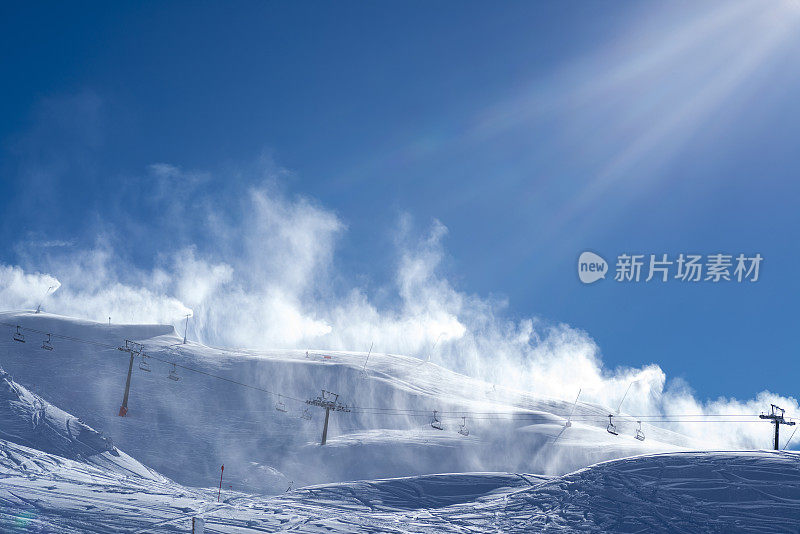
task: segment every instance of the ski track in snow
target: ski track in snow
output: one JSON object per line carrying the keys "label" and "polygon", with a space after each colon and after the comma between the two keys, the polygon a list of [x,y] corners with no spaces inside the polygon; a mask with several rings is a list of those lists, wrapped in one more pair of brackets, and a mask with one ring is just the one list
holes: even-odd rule
{"label": "ski track in snow", "polygon": [[[0,320],[106,343],[137,338],[151,354],[277,391],[301,392],[306,397],[333,386],[350,402],[362,406],[397,406],[423,410],[472,407],[477,411],[509,411],[536,416],[536,420],[470,421],[470,436],[457,434],[459,416],[445,421],[446,431],[435,430],[418,418],[335,413],[327,446],[318,446],[319,411],[310,422],[298,418],[304,405],[290,407],[287,415],[274,411],[271,398],[186,372],[178,384],[165,379],[164,368],[134,375],[129,418],[115,416],[128,359],[126,354],[54,339],[55,351],[37,351],[35,344],[0,343],[0,532],[128,533],[141,532],[191,532],[191,517],[204,517],[207,532],[399,532],[684,532],[800,532],[800,455],[790,452],[691,452],[689,439],[651,426],[643,444],[628,436],[610,436],[602,425],[579,422],[561,432],[571,403],[498,388],[412,358],[375,354],[370,357],[367,380],[360,377],[363,353],[286,351],[224,351],[192,344],[179,346],[170,327],[154,325],[107,326],[52,315],[0,314]],[[222,462],[226,464],[221,504],[214,485]],[[581,412],[604,416],[609,409],[579,402]],[[512,472],[470,472],[498,466]],[[283,493],[289,484],[300,488]]]}
{"label": "ski track in snow", "polygon": [[[758,533],[797,532],[800,519],[800,457],[795,452],[732,452],[668,453],[604,462],[561,477],[490,473],[448,474],[312,486],[277,496],[259,496],[226,492],[222,504],[215,503],[216,489],[190,489],[170,481],[124,475],[4,442],[0,467],[0,528],[7,532],[24,525],[27,532],[189,532],[192,516],[205,517],[207,532],[406,532],[652,532],[709,533],[750,532]],[[9,459],[10,455],[36,462],[34,470]]]}

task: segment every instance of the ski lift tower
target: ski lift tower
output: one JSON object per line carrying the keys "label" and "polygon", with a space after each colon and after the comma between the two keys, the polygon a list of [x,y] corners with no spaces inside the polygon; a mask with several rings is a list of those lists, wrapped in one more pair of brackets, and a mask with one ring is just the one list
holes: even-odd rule
{"label": "ski lift tower", "polygon": [[767,419],[772,421],[774,425],[774,450],[780,450],[779,439],[779,429],[781,424],[792,426],[796,423],[793,421],[786,421],[784,417],[785,410],[771,403],[771,412],[768,414],[763,413],[758,416],[762,419]]}
{"label": "ski lift tower", "polygon": [[122,405],[121,406],[118,415],[121,417],[126,417],[128,410],[127,404],[128,402],[131,378],[134,360],[136,356],[142,353],[144,348],[143,345],[129,340],[125,340],[125,347],[118,347],[118,350],[130,353],[130,359]]}
{"label": "ski lift tower", "polygon": [[325,408],[325,417],[321,441],[321,445],[325,445],[327,440],[327,435],[329,419],[329,415],[331,411],[350,412],[350,408],[346,405],[339,403],[338,398],[338,394],[326,390],[322,390],[322,394],[314,399],[306,400],[306,404],[323,408]]}

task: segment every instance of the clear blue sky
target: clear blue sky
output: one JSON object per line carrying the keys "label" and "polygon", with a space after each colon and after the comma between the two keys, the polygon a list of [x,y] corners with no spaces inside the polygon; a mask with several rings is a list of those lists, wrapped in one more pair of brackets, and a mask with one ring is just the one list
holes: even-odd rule
{"label": "clear blue sky", "polygon": [[[5,4],[0,10],[1,67],[0,262],[14,265],[23,260],[22,240],[37,236],[91,246],[99,224],[123,228],[132,219],[146,230],[128,237],[130,260],[147,269],[159,252],[177,243],[159,232],[135,178],[157,161],[211,173],[248,164],[265,154],[290,172],[281,182],[288,194],[305,194],[336,213],[349,226],[337,256],[342,272],[380,282],[391,276],[386,249],[399,214],[408,213],[422,226],[437,218],[449,228],[447,268],[460,290],[509,298],[511,316],[538,316],[586,330],[598,343],[608,366],[659,363],[670,377],[685,377],[701,397],[750,396],[765,388],[792,396],[797,380],[798,275],[800,94],[800,6],[788,2],[504,2],[191,2]],[[575,275],[577,255],[588,248],[613,261],[619,253],[762,254],[761,280],[752,284],[618,284],[609,279],[584,287]],[[221,193],[242,184],[212,181],[206,186]]]}

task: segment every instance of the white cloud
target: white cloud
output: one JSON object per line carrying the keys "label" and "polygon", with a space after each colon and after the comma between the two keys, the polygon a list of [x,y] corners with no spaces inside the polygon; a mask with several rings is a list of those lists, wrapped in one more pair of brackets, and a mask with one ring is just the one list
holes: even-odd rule
{"label": "white cloud", "polygon": [[27,273],[19,267],[15,266],[0,265],[0,304],[5,309],[16,309],[35,308],[44,297],[49,287],[53,287],[57,289],[60,285],[59,281],[53,276],[36,272],[32,273]]}

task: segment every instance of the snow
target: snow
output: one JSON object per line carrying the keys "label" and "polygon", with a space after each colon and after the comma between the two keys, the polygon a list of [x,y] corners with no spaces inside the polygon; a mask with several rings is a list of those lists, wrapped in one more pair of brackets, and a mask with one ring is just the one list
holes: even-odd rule
{"label": "snow", "polygon": [[[603,420],[610,409],[579,402],[579,412],[597,414],[597,419],[577,421],[563,429],[572,402],[497,387],[406,356],[373,353],[363,378],[365,353],[293,350],[258,351],[216,349],[182,341],[168,325],[103,325],[49,314],[0,313],[0,324],[22,325],[26,343],[12,341],[13,328],[0,325],[0,529],[48,532],[188,532],[192,516],[206,519],[206,532],[495,532],[499,531],[682,532],[797,532],[800,515],[800,459],[796,453],[759,451],[697,452],[698,444],[672,432],[645,424],[646,441],[636,441],[632,424],[619,421],[620,436],[607,434]],[[144,344],[153,372],[142,372],[135,361],[127,417],[117,417],[130,355],[117,349],[127,338]],[[336,391],[353,412],[332,412],[327,445],[319,446],[324,411],[303,403],[323,390]],[[53,332],[54,351],[41,350],[42,336],[25,329]],[[167,380],[170,361],[200,372],[178,368],[180,381]],[[443,432],[428,425],[434,408],[442,414]],[[225,465],[221,503],[216,502],[221,464]],[[457,433],[466,412],[469,436]],[[485,412],[510,414],[502,417],[480,417]],[[285,403],[287,414],[274,409],[277,402]],[[300,417],[307,407],[312,420]],[[282,393],[280,399],[262,390]]]}
{"label": "snow", "polygon": [[0,527],[4,532],[23,523],[29,531],[56,532],[189,532],[192,516],[205,518],[207,532],[501,532],[525,531],[572,532],[796,532],[800,513],[800,457],[794,453],[749,452],[675,453],[635,457],[598,464],[561,477],[491,473],[446,474],[313,486],[270,497],[225,491],[222,503],[216,503],[216,490],[187,488],[172,482],[111,474],[105,470],[3,442],[0,457]]}
{"label": "snow", "polygon": [[[128,366],[129,354],[110,348],[53,337],[54,351],[41,351],[39,336],[28,334],[31,342],[22,344],[11,341],[11,331],[0,340],[2,367],[20,383],[40,392],[49,401],[112,437],[115,444],[149,467],[181,483],[195,486],[212,485],[223,463],[232,486],[243,491],[280,492],[293,480],[298,485],[448,472],[511,471],[562,474],[595,462],[642,453],[681,450],[692,444],[687,438],[646,425],[647,441],[633,440],[634,426],[620,423],[620,437],[607,435],[603,419],[610,409],[579,402],[581,413],[597,413],[601,420],[593,425],[576,422],[553,443],[553,438],[560,433],[573,402],[497,387],[406,356],[374,353],[370,356],[366,380],[360,376],[367,354],[310,350],[260,352],[216,349],[192,343],[184,345],[170,326],[111,326],[44,314],[0,313],[0,322],[118,347],[128,338],[142,343],[152,356],[283,394],[282,398],[179,368],[180,382],[165,379],[172,366],[151,360],[152,373],[141,372],[135,362],[127,418],[118,417]],[[372,412],[332,413],[327,448],[319,450],[324,412],[303,402],[319,395],[323,388],[338,393],[343,403],[378,409]],[[467,419],[469,437],[457,433],[462,421],[460,411],[513,413],[529,418]],[[433,409],[450,413],[443,417],[444,431],[433,430],[429,424]],[[419,410],[418,414],[388,415],[379,411],[388,408]],[[287,414],[274,409],[278,400],[286,404]],[[308,422],[300,417],[306,407],[313,418]]]}
{"label": "snow", "polygon": [[0,438],[5,441],[26,446],[39,451],[67,459],[78,460],[119,473],[132,474],[152,478],[160,478],[156,473],[117,450],[111,439],[98,432],[79,419],[50,404],[13,381],[8,373],[0,368]]}

